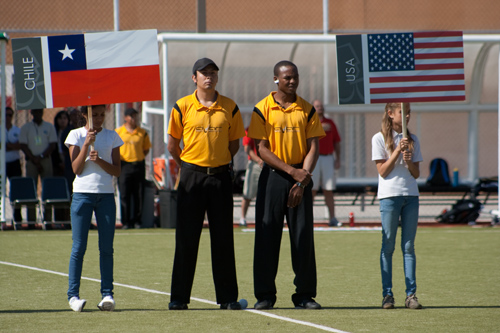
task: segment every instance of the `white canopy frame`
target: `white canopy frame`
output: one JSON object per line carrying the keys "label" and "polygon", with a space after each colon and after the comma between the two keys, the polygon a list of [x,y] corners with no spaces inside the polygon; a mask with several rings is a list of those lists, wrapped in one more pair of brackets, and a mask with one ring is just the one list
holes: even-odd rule
{"label": "white canopy frame", "polygon": [[[293,60],[294,51],[298,43],[336,43],[336,36],[328,34],[317,35],[305,34],[225,34],[205,33],[201,34],[193,33],[160,33],[158,37],[163,55],[162,59],[163,93],[163,108],[151,107],[147,101],[143,105],[143,122],[148,124],[148,114],[154,114],[163,115],[164,125],[164,133],[165,155],[167,159],[169,155],[167,148],[168,140],[167,130],[170,113],[173,102],[169,99],[168,62],[169,57],[168,42],[220,42],[227,43],[220,69],[224,69],[228,46],[233,42],[256,43],[290,43],[295,45],[292,49],[289,59]],[[495,110],[499,112],[498,128],[500,129],[500,116],[499,103],[493,105],[489,104],[480,104],[480,99],[485,68],[488,52],[493,46],[500,43],[500,35],[464,35],[464,43],[484,43],[478,54],[473,68],[472,81],[478,83],[472,85],[468,103],[459,104],[455,103],[442,103],[430,106],[422,105],[418,111],[441,111],[445,112],[470,111],[469,122],[469,133],[468,162],[469,166],[468,179],[472,180],[478,177],[478,153],[477,149],[478,139],[477,131],[478,121],[478,111],[483,110]],[[327,106],[326,111],[347,112],[379,112],[379,107],[375,105],[352,106],[347,105]],[[498,138],[499,153],[498,171],[500,175],[500,132]],[[500,102],[500,51],[499,54],[499,76],[498,93]],[[325,66],[330,64],[325,62]],[[325,81],[331,79],[327,77]],[[328,81],[326,86],[330,86]]]}

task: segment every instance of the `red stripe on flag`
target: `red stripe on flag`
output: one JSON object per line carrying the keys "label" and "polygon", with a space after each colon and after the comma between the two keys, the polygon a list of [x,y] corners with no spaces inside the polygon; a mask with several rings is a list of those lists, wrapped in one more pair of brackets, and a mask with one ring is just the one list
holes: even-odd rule
{"label": "red stripe on flag", "polygon": [[452,74],[450,75],[431,75],[409,76],[403,76],[381,77],[371,77],[369,80],[370,83],[399,82],[423,81],[431,81],[454,80],[464,80],[465,77],[464,74]]}
{"label": "red stripe on flag", "polygon": [[463,35],[462,31],[436,31],[434,32],[414,32],[413,34],[414,38],[420,38],[439,37],[460,37]]}
{"label": "red stripe on flag", "polygon": [[161,88],[157,83],[160,79],[159,65],[146,66],[114,68],[88,70],[55,72],[51,73],[53,102],[54,107],[62,107],[70,105],[89,105],[132,102],[161,100]]}
{"label": "red stripe on flag", "polygon": [[461,95],[463,96],[436,96],[422,97],[400,98],[397,97],[389,98],[370,99],[371,103],[391,103],[397,100],[397,102],[430,102],[453,101],[464,101],[465,99],[465,95]]}
{"label": "red stripe on flag", "polygon": [[444,91],[456,91],[465,90],[465,85],[445,85],[441,86],[421,86],[399,87],[375,88],[370,88],[370,94],[393,93],[400,93],[421,92]]}
{"label": "red stripe on flag", "polygon": [[453,53],[415,53],[414,56],[415,59],[440,59],[455,58],[459,58],[459,59],[463,58],[463,53],[461,52],[455,52]]}
{"label": "red stripe on flag", "polygon": [[461,42],[435,42],[421,43],[415,42],[414,44],[414,48],[416,49],[429,48],[448,48],[459,47],[463,47],[463,42],[459,41]]}
{"label": "red stripe on flag", "polygon": [[441,64],[416,64],[415,66],[415,70],[433,70],[452,69],[463,69],[465,64],[461,63],[443,63]]}

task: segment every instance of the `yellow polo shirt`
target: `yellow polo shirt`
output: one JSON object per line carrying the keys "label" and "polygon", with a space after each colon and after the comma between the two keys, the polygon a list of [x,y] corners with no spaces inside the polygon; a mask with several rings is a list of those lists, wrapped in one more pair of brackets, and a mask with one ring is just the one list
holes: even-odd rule
{"label": "yellow polo shirt", "polygon": [[184,144],[180,157],[182,161],[193,164],[205,167],[217,167],[223,165],[229,164],[231,160],[231,155],[229,151],[229,141],[237,140],[245,136],[245,131],[240,111],[238,107],[234,101],[218,93],[217,101],[209,107],[206,107],[197,100],[196,91],[191,95],[186,96],[177,101],[172,109],[168,129],[168,134],[177,139],[182,139]]}
{"label": "yellow polo shirt", "polygon": [[122,139],[124,143],[120,148],[120,160],[127,162],[139,162],[145,159],[144,151],[150,149],[152,145],[145,129],[138,127],[131,133],[126,129],[125,124],[115,130]]}
{"label": "yellow polo shirt", "polygon": [[289,165],[302,163],[307,153],[307,139],[315,137],[322,138],[325,134],[318,116],[313,106],[298,95],[295,102],[285,109],[275,102],[274,97],[275,92],[271,92],[271,94],[258,103],[254,108],[248,133],[249,137],[259,140],[268,140],[270,144],[270,149],[276,156]]}

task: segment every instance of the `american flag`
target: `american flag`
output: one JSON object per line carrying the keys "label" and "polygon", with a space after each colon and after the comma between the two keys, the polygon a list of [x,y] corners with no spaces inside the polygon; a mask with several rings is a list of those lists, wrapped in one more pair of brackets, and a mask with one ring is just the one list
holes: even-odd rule
{"label": "american flag", "polygon": [[447,31],[445,32],[424,32],[373,34],[363,35],[362,42],[363,51],[365,103],[412,102],[465,101],[465,94],[463,44],[462,32]]}

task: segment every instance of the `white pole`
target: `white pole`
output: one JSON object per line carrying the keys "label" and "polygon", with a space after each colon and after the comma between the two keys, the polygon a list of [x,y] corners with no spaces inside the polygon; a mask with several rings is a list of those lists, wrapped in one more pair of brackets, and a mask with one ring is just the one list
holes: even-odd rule
{"label": "white pole", "polygon": [[[5,74],[6,66],[6,44],[7,40],[0,40],[1,56],[1,78],[0,76],[1,84],[1,113],[1,135],[0,139],[2,143],[6,142],[5,114],[6,102],[6,72]],[[0,216],[0,223],[5,222],[5,200],[6,190],[5,188],[7,183],[6,180],[5,157],[6,149],[5,144],[2,144],[0,152],[1,156],[0,160],[2,164],[1,171],[1,200],[0,207],[1,211]]]}
{"label": "white pole", "polygon": [[402,130],[403,138],[407,138],[408,137],[407,132],[406,112],[408,110],[405,110],[404,105],[404,103],[401,103],[402,123]]}
{"label": "white pole", "polygon": [[[323,102],[326,106],[329,102],[329,66],[328,47],[328,43],[324,43],[323,48],[324,67],[323,76]],[[329,22],[329,0],[323,0],[323,34],[328,36]]]}
{"label": "white pole", "polygon": [[[120,30],[119,17],[119,12],[120,14],[119,7],[119,0],[113,0],[114,23],[114,31],[118,31]],[[121,105],[122,104],[119,103],[115,104],[115,128],[117,128],[121,126],[122,125],[120,121],[121,113]]]}
{"label": "white pole", "polygon": [[[498,137],[498,168],[497,177],[500,176],[500,44],[499,46],[499,53],[498,58],[499,56],[498,65],[499,63],[498,82],[498,99],[497,104],[499,108],[498,113],[498,133],[497,131]],[[498,199],[499,197],[498,204],[498,211],[500,215],[500,186],[498,186]]]}

